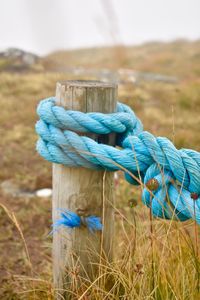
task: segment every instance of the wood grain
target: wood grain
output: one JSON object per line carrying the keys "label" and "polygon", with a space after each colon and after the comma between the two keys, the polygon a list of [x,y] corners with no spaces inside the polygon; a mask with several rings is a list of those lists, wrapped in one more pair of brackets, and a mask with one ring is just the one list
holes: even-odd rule
{"label": "wood grain", "polygon": [[[104,222],[102,232],[90,233],[87,228],[83,227],[71,230],[63,228],[53,234],[53,268],[54,286],[63,294],[62,290],[66,288],[71,276],[73,272],[78,272],[79,275],[87,277],[92,281],[98,274],[98,268],[93,265],[93,263],[100,263],[100,254],[111,262],[113,258],[114,217],[113,205],[114,201],[113,190],[113,173],[109,172],[91,170],[83,168],[69,168],[65,166],[54,164],[53,167],[53,222],[59,218],[59,209],[62,208],[76,212],[83,216],[93,215],[100,216]],[[94,81],[68,81],[57,83],[56,92],[56,98],[57,104],[72,110],[78,110],[84,112],[99,112],[108,113],[116,111],[117,88],[115,84],[110,84]],[[95,139],[100,138],[94,134],[89,136]],[[57,295],[56,299],[61,299],[61,296]],[[107,142],[113,143],[112,139]],[[63,297],[67,298],[66,293]]]}

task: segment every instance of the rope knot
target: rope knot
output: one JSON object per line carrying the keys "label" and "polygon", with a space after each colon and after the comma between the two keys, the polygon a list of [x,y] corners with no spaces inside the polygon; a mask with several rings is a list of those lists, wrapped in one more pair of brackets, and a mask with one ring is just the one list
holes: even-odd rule
{"label": "rope knot", "polygon": [[[196,151],[188,149],[176,149],[172,142],[166,138],[162,137],[155,137],[151,133],[144,131],[142,124],[130,107],[121,103],[117,103],[117,112],[112,114],[92,113],[84,113],[76,111],[67,110],[55,104],[55,98],[52,97],[40,102],[37,111],[40,118],[36,125],[36,130],[40,138],[37,144],[37,150],[43,158],[49,161],[73,167],[83,167],[98,170],[104,169],[110,171],[124,170],[126,181],[132,184],[144,184],[142,200],[148,207],[152,206],[152,212],[154,216],[169,219],[174,218],[184,221],[191,218],[200,223],[200,153]],[[102,226],[99,217],[93,216],[83,217],[69,211],[63,211],[61,214],[61,220],[56,220],[55,227],[62,225],[71,228],[75,227],[86,226],[91,230],[101,230]],[[120,148],[116,148],[106,144],[106,134],[117,134],[117,144]],[[101,134],[103,138],[96,141],[81,134],[83,133]],[[76,133],[81,133],[80,136]]]}

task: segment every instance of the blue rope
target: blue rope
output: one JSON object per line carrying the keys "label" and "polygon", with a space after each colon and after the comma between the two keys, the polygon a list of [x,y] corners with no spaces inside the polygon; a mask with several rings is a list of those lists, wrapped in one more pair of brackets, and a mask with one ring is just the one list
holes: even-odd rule
{"label": "blue rope", "polygon": [[61,227],[65,227],[72,228],[84,226],[88,228],[90,231],[91,232],[102,230],[102,225],[99,217],[94,216],[82,217],[81,217],[75,213],[68,210],[66,210],[62,209],[60,214],[61,216],[61,218],[55,221],[53,225],[53,231],[55,231]]}
{"label": "blue rope", "polygon": [[[190,219],[196,220],[200,225],[200,153],[196,151],[187,149],[176,149],[172,142],[166,138],[162,137],[155,137],[148,132],[144,131],[141,122],[130,108],[122,103],[118,103],[116,113],[109,114],[95,113],[84,113],[76,111],[71,111],[55,105],[55,98],[50,98],[40,102],[37,111],[40,118],[36,125],[36,131],[40,137],[37,143],[37,150],[43,158],[49,161],[73,167],[84,167],[99,170],[104,169],[110,171],[124,170],[126,180],[132,184],[144,184],[142,200],[147,206],[152,208],[152,212],[155,217],[170,219],[177,219],[183,221]],[[117,148],[104,144],[100,144],[86,136],[78,136],[78,132],[85,133],[108,134],[114,131],[117,135]]]}

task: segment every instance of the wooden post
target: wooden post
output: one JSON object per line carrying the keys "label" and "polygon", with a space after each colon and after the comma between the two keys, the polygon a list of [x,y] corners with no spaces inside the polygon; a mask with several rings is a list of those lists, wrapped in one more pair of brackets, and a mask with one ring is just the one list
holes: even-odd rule
{"label": "wooden post", "polygon": [[[84,216],[93,215],[100,216],[103,223],[103,231],[92,234],[87,228],[83,227],[72,229],[63,228],[53,234],[53,269],[54,285],[58,293],[56,298],[60,299],[68,296],[62,292],[67,287],[67,283],[73,280],[73,272],[76,272],[82,276],[91,280],[98,276],[98,267],[93,265],[99,263],[101,253],[108,261],[112,261],[113,253],[114,222],[113,199],[113,172],[97,171],[81,168],[69,168],[63,165],[53,164],[53,222],[59,218],[59,209],[68,209]],[[94,81],[68,81],[57,83],[56,92],[56,98],[57,104],[71,110],[76,110],[84,112],[97,112],[110,113],[116,111],[117,88],[116,84],[111,84]],[[94,134],[90,135],[93,139],[98,138]]]}

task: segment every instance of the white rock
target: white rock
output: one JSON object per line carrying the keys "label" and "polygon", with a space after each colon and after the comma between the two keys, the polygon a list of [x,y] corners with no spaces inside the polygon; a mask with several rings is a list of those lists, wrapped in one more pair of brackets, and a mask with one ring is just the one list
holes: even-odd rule
{"label": "white rock", "polygon": [[52,195],[52,189],[46,188],[45,189],[41,189],[36,191],[36,193],[35,193],[37,197],[51,197]]}

